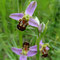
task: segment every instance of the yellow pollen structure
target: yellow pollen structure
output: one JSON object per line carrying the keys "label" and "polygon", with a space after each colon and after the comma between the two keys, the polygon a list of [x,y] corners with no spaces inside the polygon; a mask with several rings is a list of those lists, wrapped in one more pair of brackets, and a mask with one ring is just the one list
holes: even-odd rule
{"label": "yellow pollen structure", "polygon": [[22,24],[19,25],[22,26]]}
{"label": "yellow pollen structure", "polygon": [[50,45],[47,43],[42,45],[41,46],[40,52],[41,51],[48,46]]}
{"label": "yellow pollen structure", "polygon": [[27,55],[28,51],[29,50],[25,50],[23,49],[22,53],[23,55]]}
{"label": "yellow pollen structure", "polygon": [[29,15],[24,15],[22,19],[27,20],[25,21],[29,21]]}

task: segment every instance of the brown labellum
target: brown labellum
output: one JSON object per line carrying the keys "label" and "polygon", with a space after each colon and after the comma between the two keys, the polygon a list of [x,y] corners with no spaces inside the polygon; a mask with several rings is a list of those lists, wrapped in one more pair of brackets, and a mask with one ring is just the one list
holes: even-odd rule
{"label": "brown labellum", "polygon": [[29,50],[29,43],[28,42],[24,42],[23,45],[23,49],[25,50]]}
{"label": "brown labellum", "polygon": [[28,23],[25,19],[24,17],[23,19],[21,19],[19,20],[19,24],[17,26],[18,29],[22,31],[24,31],[26,28],[28,24]]}
{"label": "brown labellum", "polygon": [[46,49],[44,48],[43,47],[42,54],[43,54],[42,57],[48,57],[48,54]]}
{"label": "brown labellum", "polygon": [[48,57],[48,54],[43,54],[42,57]]}

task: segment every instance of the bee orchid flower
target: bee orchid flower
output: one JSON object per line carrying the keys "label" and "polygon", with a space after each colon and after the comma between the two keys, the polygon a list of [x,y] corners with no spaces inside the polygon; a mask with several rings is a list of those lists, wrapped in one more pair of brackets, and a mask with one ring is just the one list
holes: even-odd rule
{"label": "bee orchid flower", "polygon": [[44,22],[40,23],[39,19],[36,17],[35,16],[36,25],[33,24],[33,26],[37,27],[39,32],[43,32],[45,28],[45,26]]}
{"label": "bee orchid flower", "polygon": [[[45,45],[42,41],[42,39],[39,44],[40,45],[39,48],[40,52],[42,52],[42,56],[45,57],[49,56],[48,55],[49,46],[48,48],[49,45],[46,43]],[[30,47],[30,50],[33,51],[37,51],[37,45]]]}
{"label": "bee orchid flower", "polygon": [[31,57],[35,55],[36,55],[37,52],[35,51],[30,51],[29,48],[29,43],[25,42],[23,44],[23,49],[19,49],[14,47],[12,47],[12,51],[18,55],[20,55],[20,56],[19,60],[27,60],[27,57]]}
{"label": "bee orchid flower", "polygon": [[19,24],[17,26],[18,29],[22,31],[24,31],[25,30],[27,25],[36,26],[37,26],[37,25],[36,21],[32,18],[32,16],[37,6],[37,2],[33,1],[29,4],[29,5],[25,11],[25,13],[14,13],[9,16],[9,17],[18,21],[19,21]]}

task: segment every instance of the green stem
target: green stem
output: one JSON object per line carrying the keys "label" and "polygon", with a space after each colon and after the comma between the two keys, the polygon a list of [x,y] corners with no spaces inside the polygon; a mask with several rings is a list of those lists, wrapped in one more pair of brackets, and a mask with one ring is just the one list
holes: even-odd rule
{"label": "green stem", "polygon": [[39,60],[39,39],[36,40],[38,40],[37,43],[37,56],[36,54],[37,59],[35,60]]}
{"label": "green stem", "polygon": [[20,44],[20,48],[22,48],[23,41],[22,36],[23,34],[20,30],[19,33],[19,38]]}
{"label": "green stem", "polygon": [[37,44],[37,56],[36,54],[37,59],[35,60],[39,60],[39,54],[40,56],[39,51],[39,30],[38,33],[38,38],[36,42]]}
{"label": "green stem", "polygon": [[37,43],[37,56],[36,54],[37,59],[35,60],[39,60],[40,55],[39,52],[40,54],[39,47],[39,43],[42,37],[40,36],[38,36]]}
{"label": "green stem", "polygon": [[[24,34],[21,31],[19,31],[19,42],[20,42],[20,48],[22,48],[22,44],[23,44],[23,39],[22,39],[22,35]],[[18,14],[20,10],[22,11],[22,4],[21,5],[19,4],[19,0],[17,0]],[[22,3],[22,0],[21,0],[21,3]],[[19,8],[21,9],[19,10]],[[20,7],[19,7],[20,6]]]}

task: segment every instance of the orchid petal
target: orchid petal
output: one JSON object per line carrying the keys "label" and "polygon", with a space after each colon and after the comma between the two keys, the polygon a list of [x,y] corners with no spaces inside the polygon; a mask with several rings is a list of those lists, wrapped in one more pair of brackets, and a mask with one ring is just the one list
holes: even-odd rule
{"label": "orchid petal", "polygon": [[36,8],[37,4],[38,3],[34,1],[33,0],[27,8],[25,12],[25,14],[32,16]]}
{"label": "orchid petal", "polygon": [[[28,49],[31,51],[37,51],[37,45],[35,45],[31,47]],[[39,46],[39,49],[41,49],[41,46]]]}
{"label": "orchid petal", "polygon": [[42,31],[43,32],[45,28],[45,24],[43,23],[42,22],[43,26]]}
{"label": "orchid petal", "polygon": [[39,26],[40,24],[40,22],[38,18],[36,16],[35,19],[38,24]]}
{"label": "orchid petal", "polygon": [[32,18],[30,18],[28,22],[29,24],[30,25],[36,27],[38,27],[38,24],[36,20]]}
{"label": "orchid petal", "polygon": [[37,45],[35,45],[31,47],[28,49],[31,51],[37,51]]}
{"label": "orchid petal", "polygon": [[19,59],[20,60],[27,60],[27,56],[23,55],[21,55]]}
{"label": "orchid petal", "polygon": [[23,13],[14,13],[9,16],[9,17],[13,19],[17,20],[21,19],[24,15]]}
{"label": "orchid petal", "polygon": [[37,51],[28,51],[27,56],[29,57],[33,56],[37,54]]}
{"label": "orchid petal", "polygon": [[18,55],[21,55],[22,51],[22,49],[17,49],[19,48],[12,47],[12,51]]}
{"label": "orchid petal", "polygon": [[46,50],[49,50],[49,47],[46,47]]}
{"label": "orchid petal", "polygon": [[41,23],[38,27],[39,32],[43,31],[42,30],[42,25]]}
{"label": "orchid petal", "polygon": [[43,32],[45,28],[45,24],[43,23],[41,23],[38,27],[39,32]]}
{"label": "orchid petal", "polygon": [[45,25],[42,21],[42,32],[43,32],[45,28]]}
{"label": "orchid petal", "polygon": [[39,44],[41,45],[45,44],[42,42],[42,39]]}

